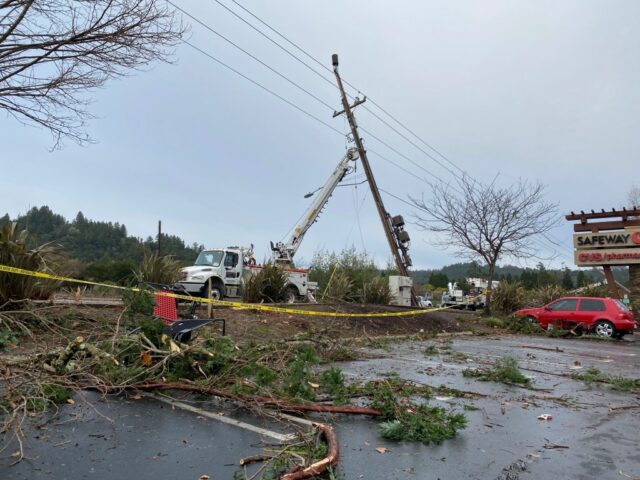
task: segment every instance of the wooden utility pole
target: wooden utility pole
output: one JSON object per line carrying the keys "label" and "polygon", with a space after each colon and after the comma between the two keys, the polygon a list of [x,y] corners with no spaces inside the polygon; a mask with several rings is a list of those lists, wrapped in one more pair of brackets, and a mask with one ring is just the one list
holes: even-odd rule
{"label": "wooden utility pole", "polygon": [[[399,215],[392,218],[388,213],[385,208],[368,160],[367,154],[358,131],[358,127],[352,109],[366,101],[366,96],[362,99],[356,98],[354,104],[350,106],[338,69],[338,55],[333,53],[332,58],[333,68],[341,95],[343,110],[339,112],[334,112],[334,117],[345,114],[349,123],[354,141],[358,149],[360,158],[377,210],[379,214],[388,243],[394,257],[395,263],[400,275],[409,277],[408,269],[411,265],[411,260],[408,253],[409,234],[404,230],[404,219]],[[412,305],[418,305],[414,289],[412,287]]]}
{"label": "wooden utility pole", "polygon": [[161,226],[161,220],[159,220],[158,223],[158,227],[157,246],[157,252],[158,256],[160,256],[161,248],[161,237],[162,233]]}

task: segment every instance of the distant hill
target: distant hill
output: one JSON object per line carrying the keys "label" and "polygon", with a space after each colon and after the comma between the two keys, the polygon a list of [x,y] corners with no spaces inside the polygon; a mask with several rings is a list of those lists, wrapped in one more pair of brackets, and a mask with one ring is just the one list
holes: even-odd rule
{"label": "distant hill", "polygon": [[[88,219],[80,211],[71,222],[61,215],[55,213],[47,206],[31,208],[26,214],[13,219],[7,214],[0,218],[0,227],[12,221],[17,222],[20,228],[27,228],[33,236],[32,241],[33,245],[53,242],[61,246],[66,256],[80,261],[85,264],[98,262],[121,261],[139,262],[142,258],[144,249],[157,250],[157,240],[150,237],[143,239],[128,235],[125,225],[118,223],[96,221]],[[192,263],[203,246],[195,244],[188,246],[179,236],[162,234],[161,239],[162,254],[171,254],[184,264]]]}

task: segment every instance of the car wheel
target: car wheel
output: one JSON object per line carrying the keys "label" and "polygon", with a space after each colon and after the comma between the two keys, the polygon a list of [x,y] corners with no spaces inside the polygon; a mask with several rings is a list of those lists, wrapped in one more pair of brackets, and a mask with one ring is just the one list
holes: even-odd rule
{"label": "car wheel", "polygon": [[527,316],[526,319],[529,323],[538,325],[538,320],[533,316]]}
{"label": "car wheel", "polygon": [[604,320],[600,320],[595,323],[594,328],[596,335],[606,338],[613,338],[616,334],[616,330],[612,323],[608,321]]}

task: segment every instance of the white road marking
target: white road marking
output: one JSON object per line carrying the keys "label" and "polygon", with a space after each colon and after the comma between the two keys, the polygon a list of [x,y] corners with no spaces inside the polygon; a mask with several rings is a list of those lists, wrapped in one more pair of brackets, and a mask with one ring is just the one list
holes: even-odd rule
{"label": "white road marking", "polygon": [[272,438],[283,443],[297,439],[297,434],[283,434],[269,430],[253,425],[222,415],[207,411],[191,405],[175,400],[170,399],[157,395],[145,395],[149,397],[183,410],[195,413],[201,416],[235,426],[258,434],[264,436]]}

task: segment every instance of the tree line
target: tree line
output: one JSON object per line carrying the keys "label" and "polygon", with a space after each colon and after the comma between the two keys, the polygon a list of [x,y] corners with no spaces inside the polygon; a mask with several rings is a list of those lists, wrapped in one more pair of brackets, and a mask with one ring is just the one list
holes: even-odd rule
{"label": "tree line", "polygon": [[[496,266],[494,280],[511,282],[519,281],[525,289],[533,289],[553,285],[559,286],[567,290],[584,287],[599,282],[603,281],[602,273],[595,269],[585,270],[572,270],[568,268],[558,269],[547,269],[541,262],[534,268],[527,268],[510,265]],[[482,266],[476,262],[460,262],[437,269],[429,270],[419,270],[412,272],[413,281],[419,285],[425,285],[427,289],[447,288],[448,282],[456,282],[464,290],[464,284],[467,278],[487,278],[486,267]],[[628,274],[624,268],[614,268],[614,275],[618,281],[624,284],[628,283]]]}
{"label": "tree line", "polygon": [[[158,245],[157,238],[149,236],[145,239],[129,235],[124,224],[109,222],[90,220],[80,211],[71,222],[59,214],[54,213],[48,206],[32,207],[26,214],[11,219],[7,213],[0,218],[0,228],[12,222],[16,222],[19,229],[27,229],[30,233],[30,249],[40,245],[50,243],[60,246],[65,255],[61,260],[62,271],[69,275],[99,281],[123,282],[143,259],[145,251],[157,251]],[[185,265],[191,264],[204,246],[196,244],[187,245],[180,237],[163,233],[160,238],[162,255],[171,255],[178,261]]]}

